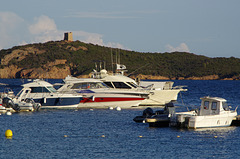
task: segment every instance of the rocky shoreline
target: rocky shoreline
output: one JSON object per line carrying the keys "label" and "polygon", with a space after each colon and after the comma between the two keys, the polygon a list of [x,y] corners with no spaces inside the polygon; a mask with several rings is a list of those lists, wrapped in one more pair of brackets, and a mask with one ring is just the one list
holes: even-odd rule
{"label": "rocky shoreline", "polygon": [[217,75],[212,75],[200,77],[194,77],[196,76],[190,77],[178,77],[170,78],[162,76],[158,76],[146,75],[141,75],[141,74],[136,76],[132,76],[130,77],[135,79],[138,78],[144,80],[240,80],[240,77],[238,76],[234,76],[230,78],[223,78],[223,79],[221,78]]}
{"label": "rocky shoreline", "polygon": [[[21,78],[38,79],[36,78],[45,79],[64,79],[66,76],[71,75],[70,67],[63,64],[67,61],[62,60],[60,61],[56,61],[48,64],[40,68],[34,68],[30,69],[18,68],[17,66],[13,65],[0,69],[0,78],[5,79],[17,78]],[[200,77],[176,77],[172,78],[161,76],[146,75],[138,74],[140,75],[129,76],[134,79],[147,80],[240,80],[240,76],[234,76],[230,78],[225,78],[221,79],[218,75],[212,75]],[[80,75],[79,78],[88,78],[91,76],[89,75]],[[64,65],[63,67],[58,67],[59,63]]]}
{"label": "rocky shoreline", "polygon": [[[91,44],[86,44],[79,41],[72,42],[66,41],[53,41],[45,43],[32,44],[21,46],[17,46],[7,50],[0,50],[2,56],[0,62],[0,78],[10,79],[11,78],[27,78],[34,79],[38,78],[57,79],[62,79],[69,75],[75,75],[84,74],[92,69],[88,66],[94,66],[94,62],[89,62],[90,60],[94,61],[92,56],[96,56],[96,59],[109,58],[108,50],[110,53],[110,48],[99,47]],[[141,80],[240,80],[239,69],[240,71],[240,59],[234,58],[210,58],[192,54],[192,53],[177,52],[173,53],[149,54],[135,53],[124,50],[121,56],[126,62],[130,56],[132,60],[140,58],[138,62],[143,63],[148,63],[153,62],[153,66],[149,67],[150,71],[145,71],[146,69],[140,72],[141,74],[131,76],[131,78],[136,79],[137,78]],[[131,63],[127,62],[135,67],[139,65],[138,63]],[[78,77],[89,77],[89,75],[82,75]],[[84,56],[85,61],[78,57]],[[203,77],[207,72],[209,75]],[[95,53],[101,51],[101,54]],[[161,77],[160,74],[166,75]],[[193,75],[201,76],[200,78]],[[182,60],[176,60],[180,58]]]}

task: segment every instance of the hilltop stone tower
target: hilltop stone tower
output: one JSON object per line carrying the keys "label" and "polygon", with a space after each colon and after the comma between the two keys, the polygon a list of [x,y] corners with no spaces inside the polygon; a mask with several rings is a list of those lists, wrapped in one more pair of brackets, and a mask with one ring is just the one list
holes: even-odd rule
{"label": "hilltop stone tower", "polygon": [[64,40],[69,41],[73,41],[72,32],[68,32],[64,33]]}

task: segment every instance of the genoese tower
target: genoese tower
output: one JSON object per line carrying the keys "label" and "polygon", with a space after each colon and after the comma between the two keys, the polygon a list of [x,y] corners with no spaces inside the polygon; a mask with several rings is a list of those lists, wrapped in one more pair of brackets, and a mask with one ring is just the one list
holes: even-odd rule
{"label": "genoese tower", "polygon": [[64,33],[64,40],[69,41],[73,41],[72,32],[68,32]]}

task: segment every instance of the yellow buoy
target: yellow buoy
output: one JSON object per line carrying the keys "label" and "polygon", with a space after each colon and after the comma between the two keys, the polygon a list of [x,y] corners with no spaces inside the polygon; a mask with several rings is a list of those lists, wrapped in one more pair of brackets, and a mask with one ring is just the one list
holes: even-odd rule
{"label": "yellow buoy", "polygon": [[105,137],[105,135],[100,136],[103,137]]}
{"label": "yellow buoy", "polygon": [[7,131],[6,129],[5,135],[7,138],[11,138],[13,135],[12,131],[9,129]]}
{"label": "yellow buoy", "polygon": [[178,139],[180,136],[177,136]]}
{"label": "yellow buoy", "polygon": [[144,137],[140,135],[139,137],[141,138]]}
{"label": "yellow buoy", "polygon": [[64,135],[64,137],[69,137],[66,135]]}

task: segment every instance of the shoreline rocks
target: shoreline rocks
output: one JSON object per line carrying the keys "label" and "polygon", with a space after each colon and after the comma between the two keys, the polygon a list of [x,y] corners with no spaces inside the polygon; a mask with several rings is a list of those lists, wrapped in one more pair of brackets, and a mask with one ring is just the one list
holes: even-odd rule
{"label": "shoreline rocks", "polygon": [[[11,65],[7,67],[0,69],[0,78],[4,79],[9,78],[27,78],[34,79],[38,78],[59,79],[64,79],[66,76],[71,75],[71,71],[70,67],[65,65],[66,64],[66,60],[56,60],[55,62],[51,62],[45,65],[40,68],[35,68],[29,69],[19,68],[15,65]],[[147,75],[140,74],[131,76],[130,77],[134,79],[147,80],[240,80],[240,76],[235,76],[227,78],[221,78],[217,75],[211,75],[200,77],[194,77],[196,76],[184,78],[186,77],[175,77],[171,78],[162,76]],[[88,78],[91,76],[89,75],[79,75],[78,78]]]}

